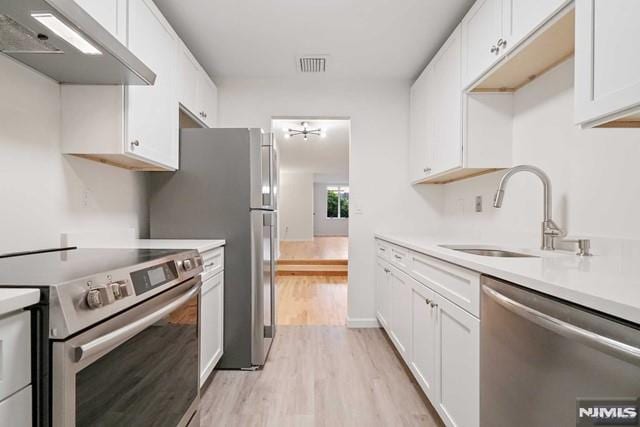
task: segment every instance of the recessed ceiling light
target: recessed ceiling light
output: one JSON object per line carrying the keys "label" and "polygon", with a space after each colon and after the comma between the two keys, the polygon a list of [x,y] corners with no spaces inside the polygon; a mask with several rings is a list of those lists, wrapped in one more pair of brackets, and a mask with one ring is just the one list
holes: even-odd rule
{"label": "recessed ceiling light", "polygon": [[103,53],[96,48],[81,35],[76,31],[50,13],[32,13],[31,16],[58,36],[72,45],[84,54],[93,55],[100,55]]}
{"label": "recessed ceiling light", "polygon": [[290,138],[290,134],[289,133],[285,133],[284,136],[285,139],[289,139]]}

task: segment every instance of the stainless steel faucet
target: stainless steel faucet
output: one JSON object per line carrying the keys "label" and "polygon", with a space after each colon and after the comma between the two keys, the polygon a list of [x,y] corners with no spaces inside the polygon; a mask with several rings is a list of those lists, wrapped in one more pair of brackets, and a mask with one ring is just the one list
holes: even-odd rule
{"label": "stainless steel faucet", "polygon": [[555,239],[566,236],[560,227],[556,225],[552,218],[552,190],[551,181],[544,171],[534,166],[528,165],[519,165],[508,170],[501,179],[495,196],[493,206],[499,209],[502,205],[506,184],[513,175],[519,172],[529,172],[537,176],[542,181],[543,187],[544,199],[541,246],[541,250],[555,250]]}

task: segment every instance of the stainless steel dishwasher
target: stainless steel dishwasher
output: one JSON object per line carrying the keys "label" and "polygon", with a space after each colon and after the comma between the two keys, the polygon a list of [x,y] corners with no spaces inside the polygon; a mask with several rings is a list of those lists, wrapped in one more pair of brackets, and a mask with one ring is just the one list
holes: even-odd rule
{"label": "stainless steel dishwasher", "polygon": [[637,399],[640,395],[640,329],[638,325],[626,323],[554,298],[521,288],[512,284],[483,276],[481,303],[481,394],[481,427],[521,427],[576,426],[578,415],[577,399]]}

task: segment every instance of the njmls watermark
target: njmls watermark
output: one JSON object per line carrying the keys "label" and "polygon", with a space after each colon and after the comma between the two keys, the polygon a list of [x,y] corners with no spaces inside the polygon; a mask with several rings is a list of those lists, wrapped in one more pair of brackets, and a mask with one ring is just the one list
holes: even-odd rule
{"label": "njmls watermark", "polygon": [[577,399],[576,427],[599,426],[640,426],[639,422],[640,398],[636,398],[596,399],[591,398],[587,399]]}

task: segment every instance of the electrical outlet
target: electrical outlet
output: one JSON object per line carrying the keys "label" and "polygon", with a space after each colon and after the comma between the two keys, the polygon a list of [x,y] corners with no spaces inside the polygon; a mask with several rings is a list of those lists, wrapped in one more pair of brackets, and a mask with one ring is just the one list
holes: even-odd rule
{"label": "electrical outlet", "polygon": [[475,199],[475,212],[482,212],[483,208],[482,197],[481,195],[477,195]]}

